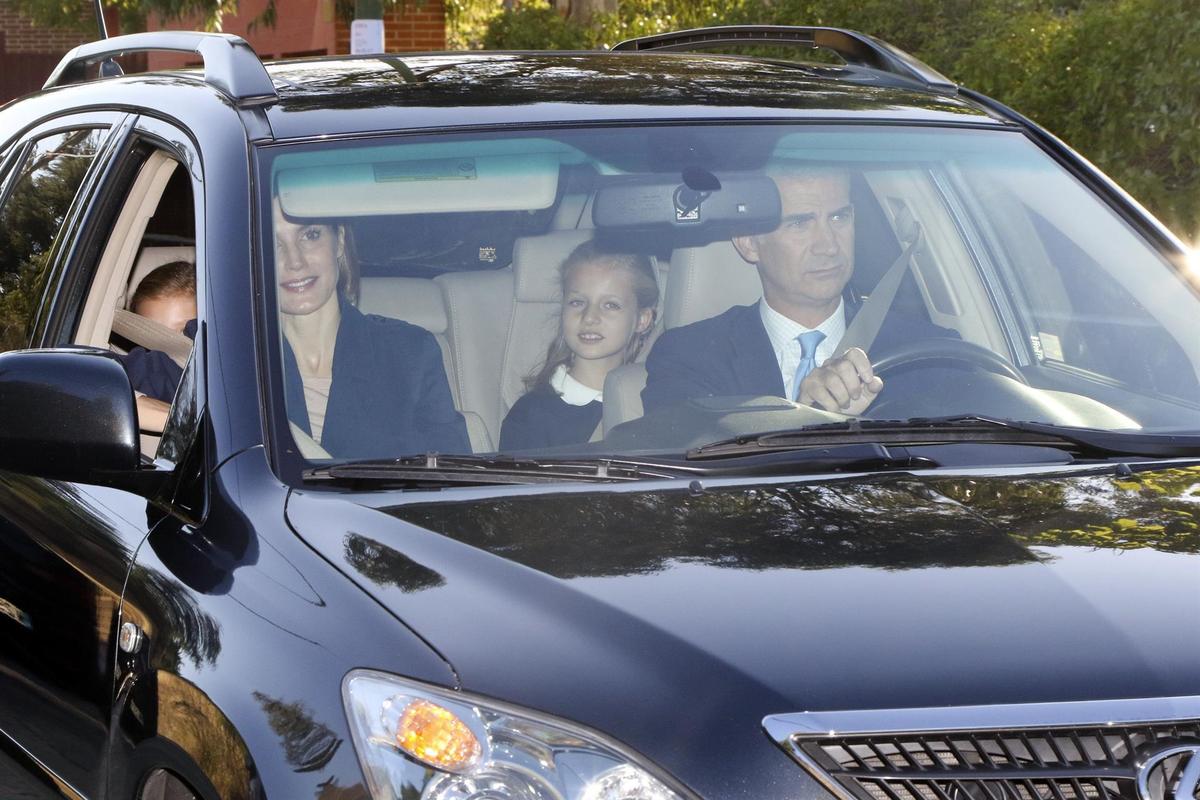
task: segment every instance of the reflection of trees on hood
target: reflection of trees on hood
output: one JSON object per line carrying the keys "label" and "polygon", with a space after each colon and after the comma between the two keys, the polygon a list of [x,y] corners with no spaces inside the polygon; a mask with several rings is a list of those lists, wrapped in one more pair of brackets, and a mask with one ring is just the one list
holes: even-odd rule
{"label": "reflection of trees on hood", "polygon": [[1073,545],[1126,549],[1146,547],[1169,552],[1200,553],[1200,471],[1199,467],[1147,473],[1126,479],[1105,476],[920,480],[900,475],[803,485],[712,490],[696,497],[684,491],[605,494],[582,493],[397,507],[391,512],[408,521],[558,577],[621,575],[656,572],[675,560],[746,569],[862,567],[892,569],[1013,565],[1041,561],[1052,556],[1039,548]]}
{"label": "reflection of trees on hood", "polygon": [[1000,532],[978,523],[956,503],[925,500],[923,486],[911,480],[870,480],[796,486],[714,490],[695,497],[686,491],[607,494],[580,494],[502,499],[472,503],[398,507],[393,512],[404,519],[559,577],[616,575],[656,572],[672,560],[748,569],[796,568],[809,569],[859,566],[895,569],[946,566],[989,566],[1033,562],[1038,557]]}
{"label": "reflection of trees on hood", "polygon": [[445,583],[444,578],[438,573],[414,561],[403,554],[372,539],[355,534],[348,534],[345,538],[345,557],[348,563],[367,578],[380,586],[393,585],[405,592],[414,592],[441,586]]}
{"label": "reflection of trees on hood", "polygon": [[314,771],[323,768],[331,759],[342,742],[329,727],[314,720],[309,709],[301,702],[288,703],[256,691],[253,695],[266,714],[272,730],[280,737],[286,760],[298,772]]}
{"label": "reflection of trees on hood", "polygon": [[1123,550],[1147,548],[1163,552],[1200,553],[1200,466],[1141,472],[1123,479],[1109,475],[1071,478],[947,480],[933,482],[934,489],[987,517],[1023,545],[1054,546],[1082,546]]}
{"label": "reflection of trees on hood", "polygon": [[211,771],[208,776],[217,792],[217,796],[225,800],[250,800],[261,796],[261,786],[256,792],[253,763],[242,739],[230,721],[198,687],[169,672],[159,670],[154,673],[154,688],[158,708],[155,714],[157,733],[162,739],[176,744],[201,764],[220,764],[222,769]]}
{"label": "reflection of trees on hood", "polygon": [[215,618],[201,610],[188,589],[180,583],[158,572],[135,565],[130,576],[129,591],[126,601],[130,613],[150,626],[151,639],[158,651],[162,669],[178,672],[183,656],[187,656],[196,668],[215,663],[221,651],[220,626]]}

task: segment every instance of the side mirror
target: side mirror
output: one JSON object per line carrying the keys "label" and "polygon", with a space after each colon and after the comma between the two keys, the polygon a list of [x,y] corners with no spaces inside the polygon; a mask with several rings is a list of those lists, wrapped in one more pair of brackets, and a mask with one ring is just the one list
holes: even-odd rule
{"label": "side mirror", "polygon": [[107,485],[129,484],[120,476],[141,471],[136,407],[130,381],[115,354],[91,347],[0,352],[0,469],[48,479]]}

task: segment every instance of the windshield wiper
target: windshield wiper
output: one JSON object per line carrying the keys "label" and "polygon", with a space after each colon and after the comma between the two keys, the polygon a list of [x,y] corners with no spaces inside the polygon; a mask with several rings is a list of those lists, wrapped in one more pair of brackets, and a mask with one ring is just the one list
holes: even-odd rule
{"label": "windshield wiper", "polygon": [[408,488],[597,482],[602,483],[711,477],[749,477],[794,473],[849,472],[931,469],[957,460],[939,458],[939,445],[1023,446],[1023,457],[1034,447],[1068,453],[1073,459],[1200,457],[1200,435],[1126,433],[970,416],[956,416],[895,421],[855,420],[733,438],[690,449],[685,456],[594,456],[586,454],[546,457],[503,454],[480,455],[426,455],[340,462],[304,471],[305,481],[357,485],[397,485]]}
{"label": "windshield wiper", "polygon": [[609,458],[562,458],[544,459],[505,455],[445,455],[430,453],[425,455],[398,458],[346,461],[306,470],[302,477],[307,481],[391,483],[398,483],[415,488],[447,484],[462,485],[489,485],[559,483],[569,481],[615,482],[682,477],[680,470],[656,462]]}
{"label": "windshield wiper", "polygon": [[1200,456],[1200,435],[1123,432],[1061,426],[1045,423],[1006,420],[974,415],[961,415],[903,420],[851,420],[722,440],[691,449],[686,456],[690,460],[720,459],[758,453],[804,450],[854,442],[869,442],[891,448],[958,443],[1039,446],[1064,450],[1082,459],[1109,459],[1125,457],[1167,458]]}
{"label": "windshield wiper", "polygon": [[913,455],[902,447],[886,447],[874,443],[852,442],[830,447],[805,448],[801,451],[757,452],[723,459],[711,465],[671,456],[578,456],[538,458],[503,454],[479,456],[430,454],[383,460],[348,461],[310,469],[302,473],[305,481],[347,484],[399,484],[407,488],[434,488],[440,485],[494,485],[560,483],[565,481],[610,482],[711,477],[765,476],[799,472],[871,471],[889,469],[924,469],[939,466],[932,458]]}

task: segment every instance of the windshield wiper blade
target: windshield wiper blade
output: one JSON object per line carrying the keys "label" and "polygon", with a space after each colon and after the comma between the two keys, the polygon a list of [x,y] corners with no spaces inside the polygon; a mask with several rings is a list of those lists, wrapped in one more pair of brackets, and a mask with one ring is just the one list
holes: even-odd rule
{"label": "windshield wiper blade", "polygon": [[790,472],[814,473],[895,469],[924,469],[939,466],[931,458],[911,454],[904,447],[887,447],[874,443],[852,442],[830,447],[805,448],[801,451],[753,452],[722,459],[719,464],[704,464],[675,457],[562,457],[540,458],[506,455],[470,456],[446,456],[432,454],[395,459],[350,461],[314,468],[303,473],[304,480],[318,482],[403,484],[412,488],[442,484],[485,485],[560,483],[565,481],[620,482],[654,479],[767,476]]}
{"label": "windshield wiper blade", "polygon": [[686,456],[692,460],[715,459],[742,456],[753,453],[775,452],[823,447],[857,441],[876,443],[890,448],[958,442],[1044,446],[1068,451],[1081,458],[1104,458],[1139,457],[1162,458],[1200,456],[1200,435],[1126,432],[1061,426],[1047,423],[1006,420],[976,415],[962,415],[898,420],[851,420],[723,440],[692,449]]}
{"label": "windshield wiper blade", "polygon": [[359,460],[336,463],[304,471],[303,476],[306,481],[401,483],[417,486],[444,484],[467,485],[486,485],[560,483],[566,481],[616,482],[682,477],[680,470],[663,464],[616,458],[585,458],[541,459],[503,455],[474,456],[430,454],[390,459]]}

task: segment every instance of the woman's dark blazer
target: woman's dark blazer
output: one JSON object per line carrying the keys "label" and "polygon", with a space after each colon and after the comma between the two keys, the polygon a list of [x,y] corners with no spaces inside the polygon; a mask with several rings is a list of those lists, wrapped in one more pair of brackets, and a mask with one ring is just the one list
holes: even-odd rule
{"label": "woman's dark blazer", "polygon": [[[445,453],[471,453],[464,419],[455,410],[439,346],[431,333],[410,323],[374,315],[365,315],[344,301],[333,356],[332,380],[320,445],[333,456],[341,458],[389,458],[435,451]],[[284,339],[285,395],[289,420],[311,435],[302,382],[294,352]]]}

